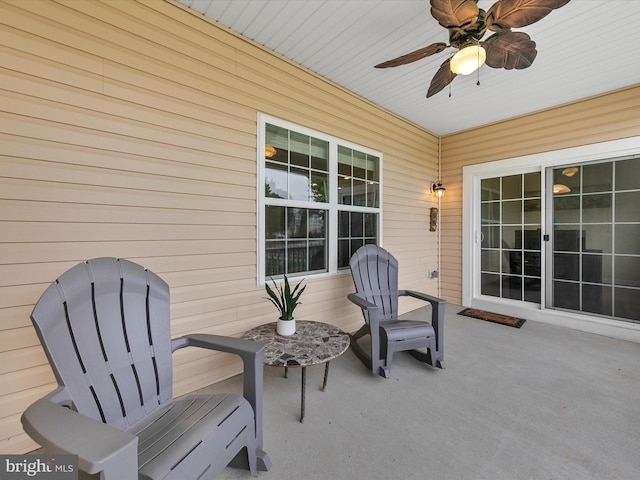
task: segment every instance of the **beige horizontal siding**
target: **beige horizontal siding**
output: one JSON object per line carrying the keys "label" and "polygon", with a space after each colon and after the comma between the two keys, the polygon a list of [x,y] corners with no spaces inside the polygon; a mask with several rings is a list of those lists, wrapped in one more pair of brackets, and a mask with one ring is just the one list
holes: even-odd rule
{"label": "beige horizontal siding", "polygon": [[[275,320],[275,312],[256,283],[256,163],[257,113],[261,112],[380,151],[384,157],[384,244],[400,259],[403,286],[436,294],[438,282],[426,279],[427,266],[437,265],[437,235],[428,231],[428,209],[436,204],[428,191],[430,182],[436,180],[438,138],[170,1],[147,0],[120,2],[104,1],[0,0],[0,295],[0,452],[22,453],[37,447],[21,430],[19,415],[32,402],[54,387],[54,379],[29,318],[32,307],[49,283],[74,264],[92,257],[111,256],[131,259],[158,273],[171,287],[172,335],[196,331],[237,336],[251,327]],[[348,273],[309,280],[298,317],[334,323],[351,331],[363,322],[360,312],[345,297],[354,288]],[[191,349],[177,352],[174,361],[175,394],[183,394],[240,372],[240,363],[230,356]]]}
{"label": "beige horizontal siding", "polygon": [[442,205],[442,294],[446,299],[458,303],[462,302],[462,179],[462,170],[464,166],[566,148],[631,137],[640,135],[640,85],[499,123],[447,136],[442,139],[443,181],[448,190]]}

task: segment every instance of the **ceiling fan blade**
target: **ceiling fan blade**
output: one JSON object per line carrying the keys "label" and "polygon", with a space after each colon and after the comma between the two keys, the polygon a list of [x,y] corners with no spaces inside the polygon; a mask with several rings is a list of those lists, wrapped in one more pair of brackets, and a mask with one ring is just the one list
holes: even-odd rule
{"label": "ceiling fan blade", "polygon": [[446,49],[449,45],[442,42],[438,42],[428,46],[385,62],[378,64],[373,68],[386,68],[398,66],[410,63],[440,52]]}
{"label": "ceiling fan blade", "polygon": [[508,70],[528,68],[533,62],[537,55],[536,44],[525,32],[514,32],[507,30],[494,34],[481,44],[486,49],[486,65],[493,68],[503,68]]}
{"label": "ceiling fan blade", "polygon": [[457,75],[451,71],[450,66],[450,59],[447,59],[441,66],[434,76],[429,87],[426,97],[428,98],[434,95],[444,89],[448,84],[452,82]]}
{"label": "ceiling fan blade", "polygon": [[438,21],[440,25],[446,28],[456,27],[460,27],[466,24],[475,22],[478,16],[479,10],[475,0],[430,0],[432,16]]}
{"label": "ceiling fan blade", "polygon": [[485,16],[485,24],[489,30],[495,31],[499,31],[504,29],[517,28],[532,24],[540,20],[549,14],[552,10],[557,9],[567,4],[571,0],[499,0],[488,10]]}

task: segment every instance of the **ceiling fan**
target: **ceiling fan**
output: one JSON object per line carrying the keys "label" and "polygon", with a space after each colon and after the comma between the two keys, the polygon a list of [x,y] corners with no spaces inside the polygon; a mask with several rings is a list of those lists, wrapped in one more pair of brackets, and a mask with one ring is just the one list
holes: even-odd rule
{"label": "ceiling fan", "polygon": [[[438,42],[385,62],[378,64],[374,68],[387,68],[407,64],[441,52],[452,46],[459,50],[442,64],[432,80],[427,93],[427,98],[431,97],[452,82],[458,74],[470,74],[485,63],[491,68],[522,69],[529,67],[537,55],[536,44],[525,32],[515,32],[511,30],[535,23],[548,15],[551,11],[567,4],[571,0],[499,0],[485,12],[477,6],[477,0],[430,0],[432,16],[445,28],[449,30],[449,44]],[[495,32],[485,40],[480,41],[487,31]]]}

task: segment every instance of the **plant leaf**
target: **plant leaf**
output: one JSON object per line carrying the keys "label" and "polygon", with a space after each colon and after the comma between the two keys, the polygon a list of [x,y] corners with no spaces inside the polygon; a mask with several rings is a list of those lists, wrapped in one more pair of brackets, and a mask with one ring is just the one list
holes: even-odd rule
{"label": "plant leaf", "polygon": [[[292,293],[292,295],[295,295],[297,290],[301,287],[302,283],[304,280],[303,278],[295,287]],[[306,286],[302,287],[305,288],[306,288]]]}
{"label": "plant leaf", "polygon": [[[267,283],[265,283],[265,289],[270,298],[268,298],[280,312],[282,315],[284,312],[284,306],[281,300],[275,292],[271,289]],[[278,288],[274,280],[271,278],[272,281],[277,291],[279,289]]]}
{"label": "plant leaf", "polygon": [[290,285],[288,279],[286,275],[284,275],[284,287],[283,300],[286,304],[287,300],[291,297],[291,292]]}
{"label": "plant leaf", "polygon": [[299,304],[298,300],[306,288],[306,285],[293,297],[294,307]]}

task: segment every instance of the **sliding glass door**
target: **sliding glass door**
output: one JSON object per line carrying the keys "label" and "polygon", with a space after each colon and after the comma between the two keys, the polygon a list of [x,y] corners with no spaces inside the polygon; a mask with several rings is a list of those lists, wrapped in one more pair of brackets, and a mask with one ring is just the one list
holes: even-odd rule
{"label": "sliding glass door", "polygon": [[627,157],[548,167],[541,166],[514,174],[478,176],[475,193],[474,209],[476,213],[474,250],[478,260],[474,261],[474,292],[478,297],[514,305],[515,301],[534,307],[566,311],[624,321],[640,322],[640,159]]}

